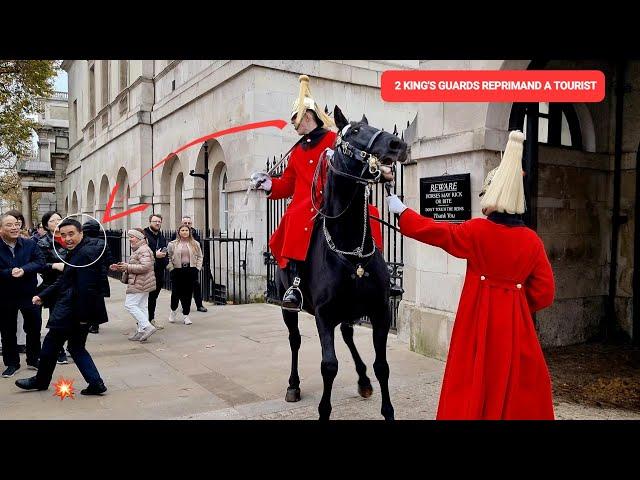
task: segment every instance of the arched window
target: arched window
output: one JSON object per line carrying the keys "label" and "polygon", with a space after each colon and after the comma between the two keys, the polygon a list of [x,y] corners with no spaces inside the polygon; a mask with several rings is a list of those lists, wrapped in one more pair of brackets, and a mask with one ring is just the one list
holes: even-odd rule
{"label": "arched window", "polygon": [[227,178],[227,171],[225,166],[220,175],[219,196],[219,208],[220,230],[225,233],[228,229],[228,198],[226,190]]}
{"label": "arched window", "polygon": [[175,181],[174,190],[174,222],[173,228],[176,228],[180,223],[182,217],[185,213],[183,194],[184,180],[182,171],[177,176]]}
{"label": "arched window", "polygon": [[[582,150],[583,146],[579,120],[573,105],[566,103],[547,103],[543,102],[538,104],[538,142],[540,143]],[[513,130],[517,129],[523,131],[526,137],[527,104],[522,104],[514,103],[511,112],[509,123],[509,130]]]}

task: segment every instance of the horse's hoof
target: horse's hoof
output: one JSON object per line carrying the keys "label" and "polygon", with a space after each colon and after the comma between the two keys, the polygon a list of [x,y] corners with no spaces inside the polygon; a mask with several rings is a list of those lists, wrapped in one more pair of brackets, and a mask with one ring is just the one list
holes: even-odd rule
{"label": "horse's hoof", "polygon": [[358,388],[358,392],[360,396],[364,398],[368,398],[372,395],[373,391],[373,387],[370,385],[363,386],[359,385]]}
{"label": "horse's hoof", "polygon": [[299,388],[288,388],[286,393],[285,400],[287,402],[296,402],[300,401],[301,397]]}

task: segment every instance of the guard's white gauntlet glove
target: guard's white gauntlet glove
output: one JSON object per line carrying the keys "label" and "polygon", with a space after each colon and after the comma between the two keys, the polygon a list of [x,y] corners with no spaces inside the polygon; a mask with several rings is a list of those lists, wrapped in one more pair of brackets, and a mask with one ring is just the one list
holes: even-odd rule
{"label": "guard's white gauntlet glove", "polygon": [[397,195],[393,194],[386,197],[389,212],[394,213],[400,215],[404,210],[408,208],[399,198]]}
{"label": "guard's white gauntlet glove", "polygon": [[254,172],[250,177],[249,184],[251,188],[255,190],[260,189],[264,190],[267,192],[271,191],[272,185],[272,180],[269,174],[262,172]]}

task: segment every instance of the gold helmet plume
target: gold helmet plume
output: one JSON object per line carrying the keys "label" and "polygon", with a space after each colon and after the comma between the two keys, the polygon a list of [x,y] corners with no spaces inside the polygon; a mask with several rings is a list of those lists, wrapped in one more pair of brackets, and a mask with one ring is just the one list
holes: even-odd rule
{"label": "gold helmet plume", "polygon": [[335,126],[333,121],[319,106],[312,97],[309,85],[309,77],[306,75],[300,75],[299,79],[300,83],[299,93],[298,97],[294,102],[292,107],[291,118],[295,115],[295,127],[298,127],[306,110],[313,110],[322,124],[326,129]]}

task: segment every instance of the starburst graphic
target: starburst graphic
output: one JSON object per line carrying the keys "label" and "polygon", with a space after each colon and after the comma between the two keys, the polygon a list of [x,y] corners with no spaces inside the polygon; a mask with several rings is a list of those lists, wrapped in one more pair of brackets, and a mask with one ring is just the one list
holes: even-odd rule
{"label": "starburst graphic", "polygon": [[55,391],[53,395],[56,396],[60,396],[61,400],[63,400],[67,397],[75,399],[75,394],[73,384],[73,380],[68,380],[60,377],[58,381],[54,384]]}

